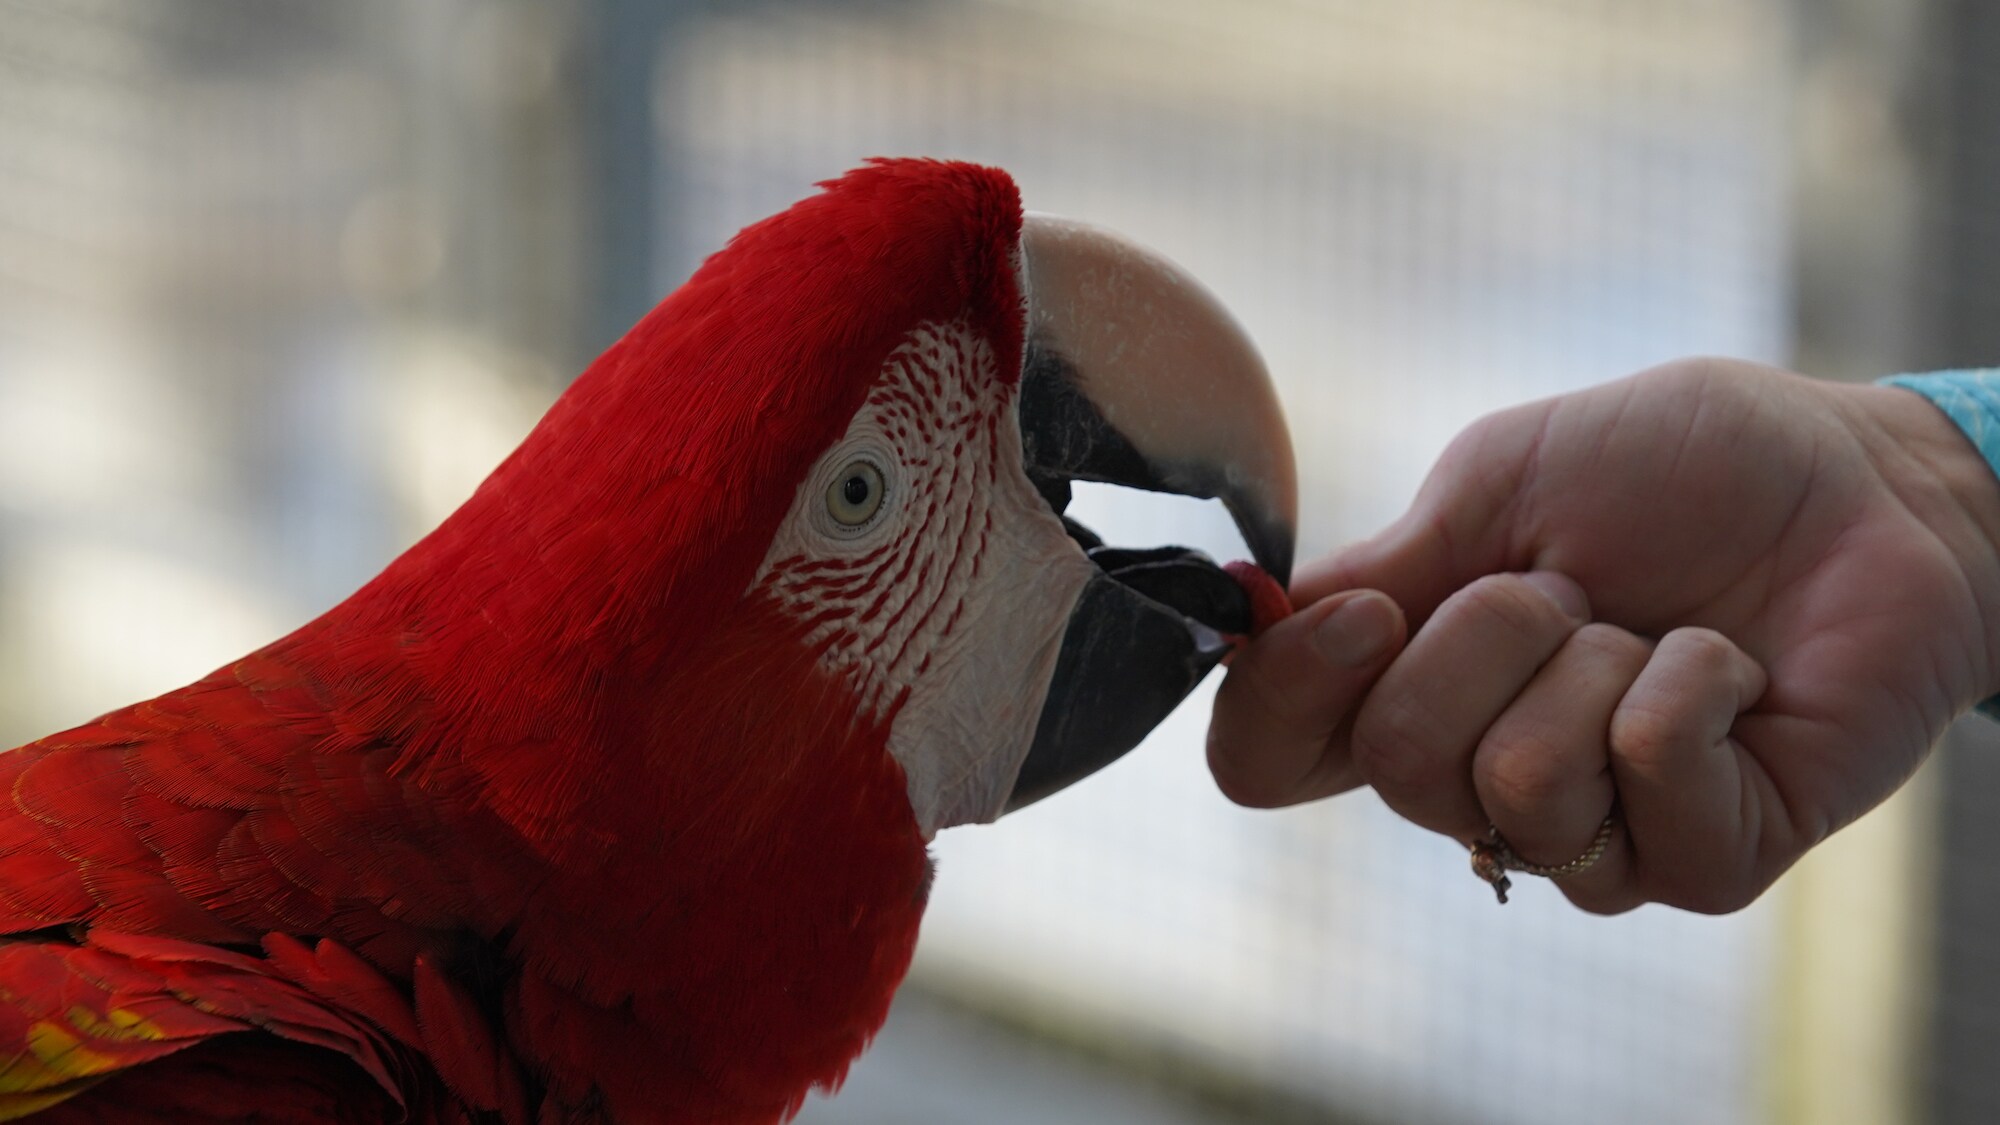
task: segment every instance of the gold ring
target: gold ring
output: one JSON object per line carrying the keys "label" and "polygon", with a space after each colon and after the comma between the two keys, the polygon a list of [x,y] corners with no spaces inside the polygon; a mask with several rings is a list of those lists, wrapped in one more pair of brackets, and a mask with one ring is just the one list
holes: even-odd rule
{"label": "gold ring", "polygon": [[1566,863],[1558,865],[1546,865],[1531,863],[1520,856],[1493,825],[1489,824],[1487,836],[1471,846],[1470,862],[1474,873],[1493,887],[1500,903],[1505,904],[1511,882],[1506,873],[1512,871],[1554,879],[1577,875],[1594,865],[1605,853],[1618,820],[1616,808],[1601,823],[1586,851]]}

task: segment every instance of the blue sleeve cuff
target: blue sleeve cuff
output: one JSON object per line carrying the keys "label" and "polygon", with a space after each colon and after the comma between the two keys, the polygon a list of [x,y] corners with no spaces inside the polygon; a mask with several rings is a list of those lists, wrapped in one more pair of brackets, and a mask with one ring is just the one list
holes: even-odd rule
{"label": "blue sleeve cuff", "polygon": [[[1996,476],[2000,478],[2000,368],[1951,370],[1927,374],[1904,374],[1881,379],[1880,383],[1910,390],[1928,399],[1944,413],[1970,440]],[[2000,722],[2000,697],[1993,697],[1978,705],[1977,710],[1990,719]]]}

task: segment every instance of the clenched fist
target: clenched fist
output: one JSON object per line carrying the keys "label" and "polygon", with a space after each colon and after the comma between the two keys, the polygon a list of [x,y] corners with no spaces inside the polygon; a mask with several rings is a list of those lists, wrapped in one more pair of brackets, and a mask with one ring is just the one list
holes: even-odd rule
{"label": "clenched fist", "polygon": [[1579,907],[1608,914],[1651,901],[1712,913],[1744,907],[1814,844],[1878,803],[1908,778],[1953,717],[2000,688],[2000,483],[1961,432],[1925,398],[1901,388],[1828,384],[1738,361],[1691,360],[1485,418],[1462,434],[1442,457],[1407,514],[1379,535],[1303,567],[1291,593],[1301,609],[1237,656],[1216,701],[1208,758],[1223,792],[1245,805],[1284,806],[1367,785],[1410,822],[1471,844],[1494,827],[1526,862],[1557,866],[1585,852],[1614,808],[1619,820],[1601,860],[1556,883]]}

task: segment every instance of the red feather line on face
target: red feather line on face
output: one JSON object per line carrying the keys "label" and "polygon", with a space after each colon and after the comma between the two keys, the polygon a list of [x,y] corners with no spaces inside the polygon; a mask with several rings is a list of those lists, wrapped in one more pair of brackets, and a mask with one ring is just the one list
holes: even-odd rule
{"label": "red feather line on face", "polygon": [[756,593],[789,605],[828,664],[851,676],[864,693],[862,714],[874,715],[906,698],[907,686],[943,638],[950,636],[964,607],[969,578],[976,575],[987,546],[990,518],[988,503],[996,489],[998,427],[1006,422],[1005,392],[996,393],[989,355],[966,324],[922,326],[887,362],[883,377],[856,415],[855,426],[883,436],[893,445],[897,464],[887,471],[884,523],[899,530],[894,538],[856,557],[817,557],[823,544],[808,541],[805,551],[770,562]]}
{"label": "red feather line on face", "polygon": [[[804,476],[878,383],[886,359],[920,324],[963,323],[990,354],[994,380],[1017,378],[1024,327],[1013,263],[1021,220],[1017,191],[1002,172],[965,165],[899,160],[857,170],[784,214],[747,229],[589,369],[463,508],[340,607],[199,683],[1,756],[0,920],[1,1058],[34,1059],[39,1015],[111,1040],[124,989],[146,996],[154,1026],[199,1013],[231,1021],[229,1035],[180,1034],[172,1073],[131,1044],[44,1064],[80,1082],[120,1074],[64,1106],[81,1114],[121,1089],[169,1100],[167,1072],[194,1090],[213,1080],[215,1111],[255,1092],[216,1077],[243,1060],[302,1097],[344,1073],[380,1094],[510,1110],[513,1075],[576,1119],[769,1121],[796,1104],[810,1084],[833,1084],[881,1021],[912,950],[929,868],[881,715],[860,717],[850,682],[827,673],[795,615],[745,595]],[[119,932],[142,942],[226,943],[257,954],[120,944]],[[87,982],[110,993],[36,991],[50,980]],[[28,1096],[20,1071],[3,1070],[0,1096]],[[285,1037],[236,1035],[245,1023]],[[81,945],[60,927],[91,927]]]}

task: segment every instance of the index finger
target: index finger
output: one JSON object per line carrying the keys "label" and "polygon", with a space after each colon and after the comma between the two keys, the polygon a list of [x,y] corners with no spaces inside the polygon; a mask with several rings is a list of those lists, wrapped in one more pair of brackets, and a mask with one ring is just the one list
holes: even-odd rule
{"label": "index finger", "polygon": [[1333,738],[1404,640],[1406,627],[1397,605],[1378,592],[1362,590],[1331,596],[1275,624],[1235,656],[1214,703],[1208,743],[1208,762],[1219,788],[1237,803],[1266,808],[1299,803],[1354,788],[1359,782],[1342,740]]}

